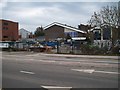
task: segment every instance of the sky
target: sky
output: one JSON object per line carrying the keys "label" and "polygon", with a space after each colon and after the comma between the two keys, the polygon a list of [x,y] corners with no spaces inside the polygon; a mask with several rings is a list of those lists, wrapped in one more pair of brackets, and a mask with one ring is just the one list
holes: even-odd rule
{"label": "sky", "polygon": [[6,0],[5,0],[0,3],[0,12],[1,14],[0,18],[3,19],[14,21],[19,23],[19,29],[22,28],[23,28],[31,32],[33,32],[37,29],[36,28],[41,26],[45,27],[45,26],[50,24],[54,22],[58,22],[63,24],[67,24],[76,27],[78,27],[79,24],[87,24],[88,20],[90,20],[91,17],[95,11],[100,11],[101,8],[108,5],[117,5],[118,0],[103,0],[100,2],[95,2],[95,0],[91,0],[91,2],[86,1],[86,2],[82,0],[80,1],[70,0],[68,3],[68,0],[66,2],[61,0],[56,0],[58,1],[53,0],[49,2],[45,0],[43,1],[34,0],[32,3],[33,0],[23,0],[25,1],[19,0],[12,0],[9,2]]}

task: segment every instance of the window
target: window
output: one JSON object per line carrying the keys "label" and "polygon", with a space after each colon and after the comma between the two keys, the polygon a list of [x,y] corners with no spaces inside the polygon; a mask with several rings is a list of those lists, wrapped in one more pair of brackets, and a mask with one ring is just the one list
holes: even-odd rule
{"label": "window", "polygon": [[8,38],[8,36],[3,36],[3,38]]}
{"label": "window", "polygon": [[103,31],[103,39],[105,40],[109,40],[111,37],[111,32],[110,28],[104,28]]}
{"label": "window", "polygon": [[101,33],[99,31],[95,31],[94,34],[94,40],[101,40]]}
{"label": "window", "polygon": [[77,37],[78,35],[78,33],[76,32],[74,32],[74,37]]}
{"label": "window", "polygon": [[8,27],[3,27],[3,30],[8,30]]}
{"label": "window", "polygon": [[78,33],[76,32],[65,32],[66,37],[68,33],[71,37],[77,37],[78,35]]}
{"label": "window", "polygon": [[5,22],[2,24],[7,25],[9,24]]}

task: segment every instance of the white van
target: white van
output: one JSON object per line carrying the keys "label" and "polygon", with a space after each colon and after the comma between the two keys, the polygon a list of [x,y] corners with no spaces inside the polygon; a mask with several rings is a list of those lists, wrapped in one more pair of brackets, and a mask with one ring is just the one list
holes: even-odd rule
{"label": "white van", "polygon": [[9,44],[7,43],[0,42],[0,48],[9,48]]}

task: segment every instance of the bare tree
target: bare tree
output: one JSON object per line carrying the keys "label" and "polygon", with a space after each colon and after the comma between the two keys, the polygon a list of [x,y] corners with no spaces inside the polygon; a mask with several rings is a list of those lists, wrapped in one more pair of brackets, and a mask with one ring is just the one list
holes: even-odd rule
{"label": "bare tree", "polygon": [[117,6],[105,6],[107,7],[103,7],[99,12],[94,12],[94,13],[91,17],[91,19],[87,22],[92,26],[100,26],[101,28],[101,25],[108,25],[114,27],[118,26],[119,24],[119,11]]}
{"label": "bare tree", "polygon": [[[101,9],[99,12],[94,12],[94,13],[91,17],[91,18],[88,22],[92,27],[96,27],[97,26],[101,28],[102,26],[107,25],[110,27],[111,33],[112,37],[111,35],[112,46],[114,46],[115,41],[119,38],[119,35],[120,31],[119,33],[120,23],[120,4],[119,6],[120,2],[119,1],[118,6],[117,5],[115,6],[106,6],[102,8]],[[103,32],[102,28],[101,31],[102,32]],[[113,31],[114,29],[114,33]]]}

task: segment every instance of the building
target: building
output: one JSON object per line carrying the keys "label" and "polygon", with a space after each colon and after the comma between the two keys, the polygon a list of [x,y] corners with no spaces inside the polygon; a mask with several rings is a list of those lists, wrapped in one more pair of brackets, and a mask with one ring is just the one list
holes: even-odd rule
{"label": "building", "polygon": [[37,41],[41,41],[39,42],[45,41],[45,36],[38,36],[40,37],[35,37],[36,42]]}
{"label": "building", "polygon": [[92,25],[88,25],[80,24],[79,26],[78,24],[78,29],[83,30],[87,32],[89,30],[93,28],[93,27],[90,26]]}
{"label": "building", "polygon": [[119,33],[118,30],[119,32],[118,28],[107,26],[109,25],[104,25],[100,28],[101,27],[95,27],[95,28],[90,30],[90,34],[92,31],[94,45],[96,45],[100,47],[100,48],[105,47],[105,46],[110,47],[115,44],[116,40],[117,41],[119,37]]}
{"label": "building", "polygon": [[28,31],[23,28],[22,27],[19,31],[19,35],[20,39],[28,39],[30,34],[32,33]]}
{"label": "building", "polygon": [[78,37],[85,37],[86,32],[78,29],[79,28],[76,28],[71,26],[65,25],[67,24],[62,24],[57,22],[53,22],[55,23],[50,24],[43,28],[45,31],[44,30],[45,34],[45,40],[47,41],[51,41],[55,40],[59,38],[65,39],[68,34],[71,38]]}
{"label": "building", "polygon": [[0,41],[17,41],[19,39],[18,30],[18,22],[15,22],[7,20],[0,19],[0,26],[1,24],[0,29]]}

